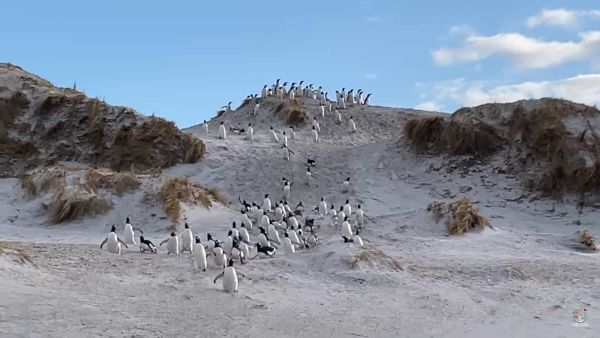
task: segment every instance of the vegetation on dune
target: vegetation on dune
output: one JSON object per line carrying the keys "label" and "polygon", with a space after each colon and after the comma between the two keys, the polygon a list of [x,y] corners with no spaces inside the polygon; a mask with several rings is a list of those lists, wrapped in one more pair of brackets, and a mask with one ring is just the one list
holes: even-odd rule
{"label": "vegetation on dune", "polygon": [[596,241],[594,237],[593,238],[587,229],[586,230],[582,230],[578,231],[578,233],[580,237],[580,243],[584,245],[587,249],[591,251],[595,251],[597,249],[596,245]]}
{"label": "vegetation on dune", "polygon": [[226,199],[214,188],[206,188],[199,184],[192,182],[187,177],[169,177],[163,184],[159,191],[160,199],[166,214],[170,217],[172,223],[171,227],[175,230],[180,220],[182,213],[181,203],[195,205],[199,204],[207,208],[212,207],[214,201],[227,205]]}
{"label": "vegetation on dune", "polygon": [[24,265],[28,264],[36,268],[38,267],[34,262],[30,255],[21,248],[16,248],[12,247],[1,241],[0,242],[0,256],[4,255],[13,258],[17,262]]}
{"label": "vegetation on dune", "polygon": [[130,172],[114,172],[109,169],[91,169],[86,172],[85,178],[86,186],[95,192],[99,189],[114,190],[119,196],[137,189],[141,185],[141,181],[138,176]]}
{"label": "vegetation on dune", "polygon": [[55,223],[60,223],[76,219],[87,216],[94,216],[105,213],[112,209],[112,201],[104,196],[101,196],[88,189],[85,185],[77,184],[70,186],[66,186],[58,190],[54,195],[48,206],[48,211],[49,219]]}
{"label": "vegetation on dune", "polygon": [[309,121],[309,115],[301,101],[297,100],[284,100],[277,105],[274,110],[273,114],[279,118],[284,120],[287,125],[297,126],[301,126],[305,124]]}
{"label": "vegetation on dune", "polygon": [[446,206],[446,204],[441,202],[433,202],[427,207],[427,211],[431,213],[434,220],[438,223],[442,218],[446,217],[447,230],[450,235],[460,235],[476,229],[483,229],[491,226],[488,220],[480,214],[478,209],[474,206],[468,198],[463,198],[455,201]]}

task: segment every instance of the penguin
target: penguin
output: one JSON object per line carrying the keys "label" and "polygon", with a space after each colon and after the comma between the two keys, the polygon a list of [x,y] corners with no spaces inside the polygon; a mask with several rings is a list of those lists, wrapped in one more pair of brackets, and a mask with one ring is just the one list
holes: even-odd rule
{"label": "penguin", "polygon": [[328,213],[329,218],[330,216],[331,226],[335,226],[337,217],[337,213],[333,204],[332,204],[330,209]]}
{"label": "penguin", "polygon": [[312,177],[312,175],[310,167],[307,167],[307,170],[305,175],[306,177],[306,185],[310,186],[311,181]]}
{"label": "penguin", "polygon": [[353,133],[357,132],[356,124],[355,123],[352,116],[351,115],[349,122],[349,129],[351,133]]}
{"label": "penguin", "polygon": [[282,145],[281,149],[283,149],[283,158],[287,160],[288,162],[290,159],[290,154],[292,153],[286,145]]}
{"label": "penguin", "polygon": [[[228,259],[227,266],[223,272],[216,276],[213,282],[215,284],[219,279],[223,278],[223,288],[226,292],[233,293],[238,292],[238,278],[237,273],[233,265],[233,259]],[[245,277],[241,273],[240,276]]]}
{"label": "penguin", "polygon": [[257,202],[253,202],[250,210],[251,214],[255,221],[258,221],[260,215],[258,207],[256,203]]}
{"label": "penguin", "polygon": [[157,249],[153,242],[144,238],[143,234],[141,237],[140,235],[140,252],[143,253],[147,251],[151,251],[150,252],[155,254],[157,253]]}
{"label": "penguin", "polygon": [[285,131],[283,131],[282,134],[281,140],[282,146],[283,144],[286,148],[288,145],[288,139]]}
{"label": "penguin", "polygon": [[256,258],[261,253],[270,257],[273,257],[275,253],[276,250],[277,249],[271,246],[267,246],[263,245],[259,242],[255,244],[255,245],[257,249],[257,253],[252,259]]}
{"label": "penguin", "polygon": [[230,230],[227,235],[222,247],[223,251],[228,255],[231,255],[231,251],[233,247],[233,243],[234,239],[233,238],[233,234],[231,230]]}
{"label": "penguin", "polygon": [[348,199],[346,199],[344,207],[343,208],[345,209],[343,209],[346,216],[350,217],[352,213],[352,210]]}
{"label": "penguin", "polygon": [[250,256],[250,249],[247,243],[241,242],[239,242],[239,249],[243,255],[244,259],[249,258]]}
{"label": "penguin", "polygon": [[180,252],[179,240],[175,232],[171,232],[171,233],[170,237],[161,242],[159,246],[162,246],[163,244],[168,242],[167,247],[167,254],[173,254],[177,256],[179,256]]}
{"label": "penguin", "polygon": [[265,194],[264,197],[263,203],[262,204],[262,208],[265,212],[266,215],[266,212],[272,212],[271,203],[270,199],[269,198],[269,194]]}
{"label": "penguin", "polygon": [[343,123],[342,118],[342,116],[339,110],[336,109],[337,120],[337,124],[341,124]]}
{"label": "penguin", "polygon": [[270,220],[267,214],[266,210],[264,211],[263,212],[263,216],[262,216],[260,225],[263,227],[268,226],[270,224]]}
{"label": "penguin", "polygon": [[318,133],[314,125],[312,127],[312,138],[314,143],[317,143],[318,141]]}
{"label": "penguin", "polygon": [[319,106],[321,113],[322,118],[325,118],[325,105],[323,104],[319,104]]}
{"label": "penguin", "polygon": [[246,135],[247,140],[249,140],[252,144],[253,142],[253,135],[254,133],[253,128],[251,123],[249,123],[248,126],[246,133],[247,137]]}
{"label": "penguin", "polygon": [[137,245],[137,244],[135,240],[135,236],[134,231],[137,231],[143,234],[143,231],[140,229],[132,226],[130,222],[130,218],[126,216],[126,222],[123,233],[124,242],[128,244]]}
{"label": "penguin", "polygon": [[258,241],[261,245],[266,246],[271,246],[266,234],[264,227],[260,227],[260,233],[258,237]]}
{"label": "penguin", "polygon": [[[286,215],[286,217],[290,217],[289,216],[292,212],[291,208],[290,207],[287,202],[287,200],[284,200],[283,205],[284,212]],[[291,187],[291,184],[290,185]]]}
{"label": "penguin", "polygon": [[342,191],[343,192],[345,193],[349,191],[350,183],[350,177],[346,177],[348,178],[343,182]]}
{"label": "penguin", "polygon": [[360,204],[359,203],[357,209],[356,214],[356,218],[358,226],[362,226],[364,222],[364,213],[362,209]]}
{"label": "penguin", "polygon": [[291,241],[294,245],[302,245],[298,236],[295,230],[294,229],[290,229],[286,234],[289,234],[289,237]]}
{"label": "penguin", "polygon": [[243,222],[242,221],[241,226],[239,232],[239,234],[241,241],[246,243],[250,243],[250,239],[249,234],[245,226],[245,223]]}
{"label": "penguin", "polygon": [[327,109],[330,114],[332,111],[332,102],[327,99],[327,93],[326,93]]}
{"label": "penguin", "polygon": [[231,228],[232,233],[232,237],[235,239],[239,239],[239,232],[236,225],[236,224],[235,220],[232,224],[232,230]]}
{"label": "penguin", "polygon": [[246,211],[242,211],[242,218],[241,223],[242,225],[246,225],[249,227],[246,227],[252,231],[253,223],[250,219]]}
{"label": "penguin", "polygon": [[290,130],[290,135],[291,139],[295,139],[296,137],[296,133],[293,126],[291,124],[289,128]]}
{"label": "penguin", "polygon": [[208,124],[206,120],[204,120],[202,124],[202,127],[203,133],[207,135],[208,133]]}
{"label": "penguin", "polygon": [[361,247],[363,246],[363,242],[361,237],[359,235],[359,231],[357,228],[355,235],[353,237],[353,242],[360,246]]}
{"label": "penguin", "polygon": [[308,237],[307,241],[306,241],[309,246],[312,247],[316,246],[318,243],[319,239],[316,233],[314,233],[314,229],[312,228],[311,227],[311,232],[309,236]]}
{"label": "penguin", "polygon": [[182,234],[181,249],[181,253],[188,251],[193,254],[193,244],[194,238],[191,230],[189,227],[188,223],[186,222],[184,226],[184,230]]}
{"label": "penguin", "polygon": [[354,97],[353,93],[354,89],[350,89],[352,90],[348,91],[346,99],[346,102],[352,104],[354,103]]}
{"label": "penguin", "polygon": [[267,96],[267,85],[264,85],[264,86],[261,91],[261,96],[262,98],[266,98]]}
{"label": "penguin", "polygon": [[283,210],[278,205],[275,209],[275,214],[274,216],[275,220],[279,222],[283,220],[284,214]]}
{"label": "penguin", "polygon": [[284,184],[283,189],[283,196],[285,201],[289,200],[291,191],[291,186],[289,182],[287,180]]}
{"label": "penguin", "polygon": [[316,161],[313,159],[307,158],[307,165],[310,167],[315,167],[316,165]]}
{"label": "penguin", "polygon": [[299,223],[296,217],[292,215],[288,218],[287,223],[287,224],[291,227],[289,228],[294,230],[298,228],[299,224]]}
{"label": "penguin", "polygon": [[345,216],[342,225],[342,236],[345,237],[351,238],[353,235],[353,234],[350,223],[348,221],[348,216]]}
{"label": "penguin", "polygon": [[302,214],[304,211],[304,207],[302,203],[302,201],[299,201],[298,205],[295,207],[294,212],[295,215],[302,215]]}
{"label": "penguin", "polygon": [[368,105],[368,101],[370,97],[372,94],[369,94],[364,98],[363,105]]}
{"label": "penguin", "polygon": [[115,232],[116,230],[116,226],[112,224],[111,230],[106,238],[104,239],[100,245],[100,249],[102,249],[104,244],[106,244],[108,241],[107,248],[110,253],[117,254],[121,254],[121,244],[125,246],[125,248],[128,248],[127,244],[119,238],[118,237]]}
{"label": "penguin", "polygon": [[205,271],[206,271],[207,265],[206,252],[204,247],[199,236],[195,236],[195,247],[193,251],[195,264],[198,270]]}
{"label": "penguin", "polygon": [[327,213],[327,204],[323,197],[322,196],[320,201],[319,208],[319,212],[321,217],[324,217]]}
{"label": "penguin", "polygon": [[227,255],[222,248],[219,243],[215,243],[215,246],[213,250],[214,260],[215,266],[218,267],[224,267],[226,263],[227,259]]}
{"label": "penguin", "polygon": [[209,233],[207,233],[207,242],[206,249],[209,253],[213,253],[213,250],[217,242],[218,241],[213,240],[212,235]]}
{"label": "penguin", "polygon": [[320,126],[316,117],[313,117],[312,127],[313,126],[317,131],[318,132],[322,131],[320,130]]}
{"label": "penguin", "polygon": [[226,138],[226,131],[223,120],[222,122],[221,120],[219,128],[219,138],[225,140]]}
{"label": "penguin", "polygon": [[241,264],[244,264],[244,257],[245,259],[244,252],[239,248],[240,243],[239,241],[234,239],[230,257],[234,259],[239,259]]}
{"label": "penguin", "polygon": [[288,232],[285,232],[283,242],[283,247],[285,251],[287,254],[291,254],[295,253],[295,249],[292,241],[289,236]]}
{"label": "penguin", "polygon": [[269,241],[273,242],[279,245],[281,244],[280,236],[275,227],[274,224],[270,223],[268,227],[268,237]]}
{"label": "penguin", "polygon": [[340,209],[338,213],[337,214],[337,223],[341,225],[346,217],[346,216],[343,210],[343,207],[340,207]]}
{"label": "penguin", "polygon": [[256,116],[258,111],[260,107],[260,103],[257,101],[254,106],[253,109],[252,115]]}
{"label": "penguin", "polygon": [[276,132],[273,127],[273,126],[270,127],[271,135],[272,139],[274,143],[279,143],[279,139]]}

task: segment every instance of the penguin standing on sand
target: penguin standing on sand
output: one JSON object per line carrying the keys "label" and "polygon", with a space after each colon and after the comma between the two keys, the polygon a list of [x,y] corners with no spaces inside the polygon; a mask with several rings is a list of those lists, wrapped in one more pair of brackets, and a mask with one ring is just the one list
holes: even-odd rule
{"label": "penguin standing on sand", "polygon": [[283,187],[283,196],[285,201],[289,200],[291,191],[291,184],[286,180]]}
{"label": "penguin standing on sand", "polygon": [[352,213],[352,211],[351,207],[349,203],[349,202],[348,198],[345,202],[344,209],[343,209],[346,216],[350,217]]}
{"label": "penguin standing on sand", "polygon": [[269,194],[265,194],[264,199],[262,204],[262,208],[265,212],[266,215],[266,212],[272,212],[271,203],[270,199],[269,198]]}
{"label": "penguin standing on sand", "polygon": [[362,209],[360,204],[359,203],[356,212],[356,220],[359,227],[363,225],[364,221],[364,213]]}
{"label": "penguin standing on sand", "polygon": [[337,123],[337,124],[341,124],[343,123],[342,118],[342,116],[339,110],[336,109]]}
{"label": "penguin standing on sand", "polygon": [[261,91],[261,96],[262,98],[266,98],[267,96],[267,85],[264,85],[264,86]]}
{"label": "penguin standing on sand", "polygon": [[207,233],[207,242],[206,249],[209,253],[213,253],[213,250],[216,245],[217,242],[213,239],[211,234],[209,233]]}
{"label": "penguin standing on sand", "polygon": [[111,230],[108,235],[102,242],[100,245],[100,249],[102,249],[103,245],[107,243],[107,248],[110,253],[117,254],[121,254],[121,244],[125,246],[125,248],[127,248],[127,244],[123,241],[119,239],[115,232],[116,230],[116,226],[112,224]]}
{"label": "penguin standing on sand", "polygon": [[342,237],[352,238],[353,234],[350,223],[348,221],[348,216],[345,216],[342,225]]}
{"label": "penguin standing on sand", "polygon": [[206,271],[207,263],[205,248],[204,247],[199,236],[196,236],[195,240],[194,257],[195,265],[197,269],[202,271]]}
{"label": "penguin standing on sand", "polygon": [[314,125],[312,127],[312,138],[314,143],[317,143],[319,138],[318,132],[317,131]]}
{"label": "penguin standing on sand", "polygon": [[243,221],[239,230],[239,237],[241,241],[246,243],[250,243],[250,239],[249,234],[245,226],[245,224]]}
{"label": "penguin standing on sand", "polygon": [[349,191],[350,185],[350,177],[349,177],[343,182],[342,191],[342,192],[347,193]]}
{"label": "penguin standing on sand", "polygon": [[171,232],[171,233],[170,237],[161,242],[159,246],[162,246],[163,244],[168,242],[167,247],[167,252],[169,255],[172,254],[179,256],[180,252],[180,245],[179,240],[175,232]]}
{"label": "penguin standing on sand", "polygon": [[298,228],[299,224],[299,223],[296,217],[292,215],[288,218],[287,223],[289,225],[290,229],[292,229],[294,230]]}
{"label": "penguin standing on sand", "polygon": [[253,224],[248,215],[246,211],[242,211],[242,217],[241,224],[243,225],[247,224],[248,225],[248,229],[252,230]]}
{"label": "penguin standing on sand", "polygon": [[305,175],[306,177],[306,185],[310,186],[312,177],[312,175],[310,167],[307,167],[307,170]]}
{"label": "penguin standing on sand", "polygon": [[264,227],[260,227],[260,233],[258,237],[258,243],[259,243],[264,246],[271,246],[269,241]]}
{"label": "penguin standing on sand", "polygon": [[351,133],[355,133],[357,130],[356,125],[354,121],[352,116],[351,115],[349,122],[349,129]]}
{"label": "penguin standing on sand", "polygon": [[302,245],[302,241],[301,243],[300,240],[295,230],[294,229],[290,229],[286,234],[288,234],[289,238],[294,245]]}
{"label": "penguin standing on sand", "polygon": [[222,247],[224,252],[228,255],[231,255],[231,251],[233,247],[233,238],[232,231],[230,230],[224,242]]}
{"label": "penguin standing on sand", "polygon": [[206,120],[204,120],[202,124],[202,130],[205,135],[209,134],[208,133],[208,124]]}
{"label": "penguin standing on sand", "polygon": [[322,102],[320,105],[319,103],[319,106],[322,118],[325,118],[325,106]]}
{"label": "penguin standing on sand", "polygon": [[153,242],[144,238],[143,234],[141,237],[140,235],[140,252],[143,253],[147,251],[151,251],[150,252],[155,254],[157,253],[157,249]]}
{"label": "penguin standing on sand", "polygon": [[329,209],[328,215],[330,218],[331,226],[335,226],[337,217],[337,213],[335,209],[335,207],[332,203],[330,210]]}
{"label": "penguin standing on sand", "polygon": [[314,117],[313,120],[312,125],[317,131],[318,132],[322,131],[320,130],[320,126],[316,117]]}
{"label": "penguin standing on sand", "polygon": [[189,227],[188,223],[186,222],[184,226],[184,230],[182,234],[181,249],[181,253],[188,251],[193,254],[193,246],[194,238],[191,230]]}
{"label": "penguin standing on sand", "polygon": [[270,127],[271,135],[272,139],[274,143],[279,143],[279,139],[276,132],[273,127],[273,126]]}
{"label": "penguin standing on sand", "polygon": [[225,266],[227,259],[227,255],[222,248],[219,243],[215,243],[215,248],[214,246],[213,253],[215,266],[220,268]]}
{"label": "penguin standing on sand", "polygon": [[226,129],[223,121],[220,122],[219,131],[219,138],[225,140],[226,138]]}
{"label": "penguin standing on sand", "polygon": [[[238,291],[238,280],[237,273],[233,265],[233,259],[228,259],[227,266],[223,272],[216,276],[214,280],[214,285],[219,279],[223,278],[223,289],[230,293],[234,293]],[[239,274],[243,277],[245,275]]]}
{"label": "penguin standing on sand", "polygon": [[256,116],[258,111],[260,107],[260,103],[257,101],[254,106],[253,109],[252,115]]}
{"label": "penguin standing on sand", "polygon": [[296,137],[296,133],[293,126],[291,124],[289,128],[290,130],[290,135],[291,139],[295,139]]}
{"label": "penguin standing on sand", "polygon": [[359,230],[357,228],[355,235],[353,237],[353,242],[358,245],[362,247],[363,246],[363,242],[362,239],[359,234]]}
{"label": "penguin standing on sand", "polygon": [[363,105],[368,105],[368,101],[370,97],[372,94],[368,94],[365,98],[363,102]]}
{"label": "penguin standing on sand", "polygon": [[288,232],[285,232],[283,242],[283,247],[285,251],[287,254],[291,254],[295,253],[295,249],[291,239],[290,238]]}
{"label": "penguin standing on sand", "polygon": [[283,131],[282,134],[281,142],[286,148],[288,145],[288,138],[285,131]]}
{"label": "penguin standing on sand", "polygon": [[267,214],[266,210],[263,210],[263,216],[262,216],[260,224],[262,228],[263,227],[268,226],[270,224],[270,220]]}
{"label": "penguin standing on sand", "polygon": [[342,224],[346,217],[346,216],[343,210],[343,207],[340,207],[340,209],[338,213],[337,214],[337,224]]}
{"label": "penguin standing on sand", "polygon": [[268,237],[269,241],[273,242],[279,245],[281,244],[281,240],[280,239],[279,234],[276,229],[273,223],[270,223],[268,227]]}
{"label": "penguin standing on sand", "polygon": [[132,226],[130,222],[130,218],[126,216],[126,221],[123,233],[124,242],[128,244],[136,245],[135,236],[134,231],[137,231],[143,234],[143,231],[140,229]]}
{"label": "penguin standing on sand", "polygon": [[232,224],[232,230],[231,228],[232,233],[232,237],[235,239],[238,239],[239,237],[239,232],[237,228],[237,226],[235,220]]}
{"label": "penguin standing on sand", "polygon": [[319,208],[319,212],[321,217],[324,217],[327,213],[327,204],[323,197],[322,196],[320,201]]}
{"label": "penguin standing on sand", "polygon": [[250,123],[249,122],[248,127],[246,133],[247,137],[246,135],[247,140],[249,140],[252,144],[253,142],[253,133],[254,135],[252,124]]}

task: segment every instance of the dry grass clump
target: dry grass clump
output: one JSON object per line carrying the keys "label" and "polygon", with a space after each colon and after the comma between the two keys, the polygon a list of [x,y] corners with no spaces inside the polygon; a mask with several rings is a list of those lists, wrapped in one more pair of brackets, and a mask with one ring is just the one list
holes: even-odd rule
{"label": "dry grass clump", "polygon": [[65,186],[66,184],[66,171],[60,168],[49,168],[45,169],[35,170],[20,176],[20,185],[28,197],[35,197],[42,193],[50,191],[55,191]]}
{"label": "dry grass clump", "polygon": [[465,197],[450,204],[450,213],[447,225],[448,232],[453,235],[458,235],[463,234],[477,228],[483,229],[486,227],[491,227],[487,219],[480,215],[478,209],[473,206],[470,200]]}
{"label": "dry grass clump", "polygon": [[0,255],[10,256],[18,262],[24,265],[29,264],[36,268],[38,267],[34,262],[29,254],[20,248],[15,248],[9,247],[4,243],[0,241]]}
{"label": "dry grass clump", "polygon": [[114,190],[120,196],[136,189],[141,185],[141,181],[138,176],[130,172],[126,172],[116,173],[109,169],[91,169],[86,172],[85,181],[86,179],[86,186],[95,192],[100,189]]}
{"label": "dry grass clump", "polygon": [[367,251],[365,250],[360,252],[360,253],[355,255],[351,258],[350,263],[351,269],[356,269],[359,267],[359,263],[362,262],[368,262],[371,258],[371,254]]}
{"label": "dry grass clump", "polygon": [[430,203],[427,208],[427,211],[432,213],[432,217],[437,224],[443,217],[445,213],[444,212],[444,208],[446,207],[445,203],[436,201]]}
{"label": "dry grass clump", "polygon": [[407,122],[404,127],[404,133],[407,138],[414,147],[421,151],[432,150],[457,155],[487,156],[493,153],[500,149],[504,143],[504,139],[496,128],[482,121],[471,118],[464,118],[460,120],[455,120],[451,118],[445,118],[437,116],[413,119]]}
{"label": "dry grass clump", "polygon": [[207,208],[212,207],[214,201],[225,204],[227,204],[225,199],[216,189],[203,187],[199,184],[191,182],[187,177],[171,177],[166,180],[160,189],[159,193],[165,212],[171,219],[172,223],[172,227],[176,227],[181,217],[182,208],[181,203],[196,205],[200,204]]}
{"label": "dry grass clump", "polygon": [[580,243],[584,245],[588,249],[591,251],[595,251],[597,249],[596,244],[595,238],[593,238],[587,229],[586,230],[582,230],[578,231],[580,238]]}
{"label": "dry grass clump", "polygon": [[274,115],[286,121],[286,124],[294,126],[301,126],[305,124],[309,121],[309,115],[303,105],[301,101],[296,100],[286,101],[288,100],[282,102],[277,105],[274,111]]}
{"label": "dry grass clump", "polygon": [[102,196],[98,195],[84,185],[80,184],[76,184],[61,188],[56,192],[48,206],[48,216],[51,221],[58,224],[62,222],[72,220],[86,216],[93,216],[106,213],[112,208],[112,201]]}

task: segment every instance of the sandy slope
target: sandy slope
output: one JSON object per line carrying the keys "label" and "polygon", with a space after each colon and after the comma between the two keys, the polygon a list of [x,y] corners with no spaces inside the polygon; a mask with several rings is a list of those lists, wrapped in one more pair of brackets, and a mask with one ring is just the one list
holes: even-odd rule
{"label": "sandy slope", "polygon": [[[308,127],[298,131],[297,140],[288,140],[295,154],[290,162],[283,160],[281,150],[269,140],[268,127],[284,128],[263,111],[256,117],[249,116],[250,106],[212,121],[209,136],[203,135],[209,153],[202,163],[179,166],[165,171],[171,175],[184,175],[208,185],[216,186],[234,201],[238,195],[257,202],[265,192],[279,199],[281,176],[293,179],[292,205],[302,200],[307,207],[315,205],[321,196],[338,206],[348,197],[353,205],[362,203],[369,220],[363,235],[366,248],[378,257],[354,270],[349,267],[350,258],[361,249],[341,243],[338,232],[326,226],[321,227],[322,245],[290,256],[254,260],[238,269],[247,276],[240,281],[240,292],[234,296],[223,293],[211,281],[219,271],[213,268],[204,273],[193,273],[189,256],[179,260],[165,255],[141,255],[133,249],[120,257],[100,251],[97,246],[107,231],[106,224],[120,222],[127,213],[157,242],[167,237],[167,221],[148,215],[160,211],[141,208],[132,202],[141,198],[141,192],[125,196],[107,216],[47,229],[37,204],[21,200],[16,180],[0,180],[1,238],[18,240],[9,244],[26,248],[39,268],[24,267],[0,256],[0,336],[144,336],[281,336],[450,337],[599,337],[600,323],[600,256],[576,250],[573,232],[584,227],[599,234],[596,209],[586,209],[580,218],[572,204],[523,197],[518,182],[509,176],[493,174],[504,165],[501,159],[485,164],[474,164],[468,172],[447,166],[445,159],[414,155],[396,141],[401,136],[402,124],[415,111],[376,107],[350,109],[360,130],[357,134],[348,134],[346,124],[338,126],[331,115],[321,122],[321,143],[312,144]],[[444,224],[435,224],[424,209],[432,200],[444,200],[456,195],[471,197],[498,230],[458,237],[445,237]],[[239,204],[233,202],[232,209],[188,210],[186,214],[195,233],[205,234],[209,231],[223,239],[231,221],[238,218]],[[253,145],[234,134],[225,141],[216,139],[217,125],[223,119],[241,127],[252,121],[256,130],[256,141]],[[588,328],[572,328],[571,312],[584,303],[590,315]],[[311,187],[304,185],[306,156],[318,160]],[[340,192],[342,180],[352,176],[353,190],[346,196]],[[23,237],[23,229],[28,229],[30,238]],[[316,113],[316,106],[308,101],[309,108]],[[199,126],[189,130],[199,134]]]}

